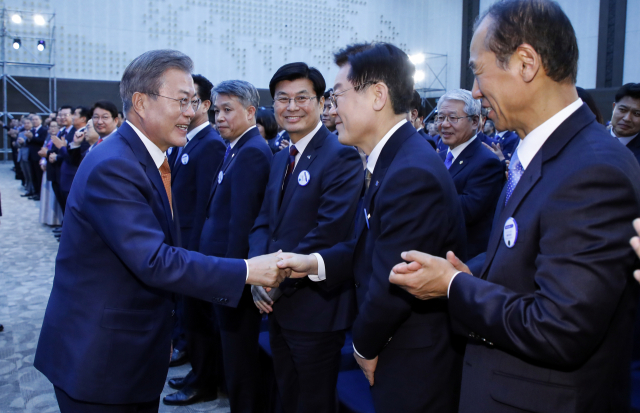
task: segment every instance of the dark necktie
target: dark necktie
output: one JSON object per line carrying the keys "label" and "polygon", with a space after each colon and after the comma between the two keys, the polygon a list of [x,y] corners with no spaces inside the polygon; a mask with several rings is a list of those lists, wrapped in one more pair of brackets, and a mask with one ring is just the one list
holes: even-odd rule
{"label": "dark necktie", "polygon": [[509,172],[506,191],[505,205],[507,204],[516,186],[524,172],[523,166],[519,160],[516,151],[513,155],[509,165]]}
{"label": "dark necktie", "polygon": [[369,171],[367,167],[365,170],[365,191],[369,188],[371,180],[372,175],[370,171]]}
{"label": "dark necktie", "polygon": [[228,144],[225,152],[223,160],[223,165],[226,160],[228,156],[232,149],[230,144]]}
{"label": "dark necktie", "polygon": [[450,151],[449,151],[444,162],[445,167],[449,170],[451,166],[453,161],[453,153]]}
{"label": "dark necktie", "polygon": [[[165,156],[163,163],[159,169],[164,186],[167,195],[171,210],[172,210],[172,204],[171,181],[171,172],[168,160]],[[173,210],[172,213],[173,215]]]}
{"label": "dark necktie", "polygon": [[289,179],[292,173],[295,166],[295,159],[298,152],[297,148],[293,145],[291,146],[290,147],[289,152],[290,152],[286,171],[283,186],[283,194],[286,189]]}

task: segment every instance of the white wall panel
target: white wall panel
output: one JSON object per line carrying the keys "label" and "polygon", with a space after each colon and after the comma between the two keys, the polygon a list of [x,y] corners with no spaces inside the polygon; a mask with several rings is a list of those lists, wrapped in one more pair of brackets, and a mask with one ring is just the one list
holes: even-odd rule
{"label": "white wall panel", "polygon": [[623,78],[623,84],[632,82],[635,83],[640,83],[640,0],[627,0],[627,15],[625,39],[625,52]]}

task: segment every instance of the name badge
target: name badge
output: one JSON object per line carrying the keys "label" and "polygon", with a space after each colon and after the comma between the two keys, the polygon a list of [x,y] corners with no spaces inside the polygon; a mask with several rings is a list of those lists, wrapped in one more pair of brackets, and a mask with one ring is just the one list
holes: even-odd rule
{"label": "name badge", "polygon": [[218,175],[218,184],[221,184],[223,180],[224,176],[224,172],[222,171],[220,171]]}
{"label": "name badge", "polygon": [[517,240],[518,234],[518,228],[517,223],[513,217],[509,217],[505,223],[503,231],[503,237],[505,244],[508,248],[512,248],[515,244]]}
{"label": "name badge", "polygon": [[183,165],[186,165],[189,161],[189,155],[187,154],[183,154],[181,158],[181,161]]}
{"label": "name badge", "polygon": [[298,177],[298,182],[300,186],[305,186],[309,183],[310,179],[310,175],[308,171],[306,170],[302,170],[304,171],[301,171]]}
{"label": "name badge", "polygon": [[173,151],[173,147],[169,147],[171,148],[168,148],[167,153],[167,155],[171,155],[172,151]]}

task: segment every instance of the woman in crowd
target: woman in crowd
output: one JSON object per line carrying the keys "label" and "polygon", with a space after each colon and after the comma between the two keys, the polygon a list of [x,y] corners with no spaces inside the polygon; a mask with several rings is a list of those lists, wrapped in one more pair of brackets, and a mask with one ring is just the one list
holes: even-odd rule
{"label": "woman in crowd", "polygon": [[55,197],[52,187],[52,183],[46,177],[46,158],[47,152],[52,148],[51,136],[56,135],[60,129],[57,121],[54,120],[49,123],[48,135],[43,146],[37,154],[41,157],[40,162],[40,167],[44,172],[42,180],[40,199],[40,223],[41,223],[51,226],[57,226],[61,225],[63,214],[60,206]]}

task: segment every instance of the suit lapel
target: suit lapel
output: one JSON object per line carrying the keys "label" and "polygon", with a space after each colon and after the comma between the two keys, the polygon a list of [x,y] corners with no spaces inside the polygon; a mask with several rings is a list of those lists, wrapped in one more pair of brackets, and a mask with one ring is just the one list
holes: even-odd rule
{"label": "suit lapel", "polygon": [[[183,149],[181,156],[182,158],[185,154],[189,155],[199,143],[201,139],[205,136],[211,126],[208,125],[204,128],[189,141]],[[182,168],[183,164],[180,158],[172,169],[172,179],[175,179],[178,173]],[[176,152],[175,156],[172,158],[175,163],[178,150],[178,148],[175,148],[174,152]],[[170,165],[173,165],[170,160],[169,159]]]}
{"label": "suit lapel", "polygon": [[463,169],[469,164],[468,160],[471,158],[477,149],[477,145],[482,144],[477,136],[460,154],[453,162],[449,170],[452,177],[454,177]]}

